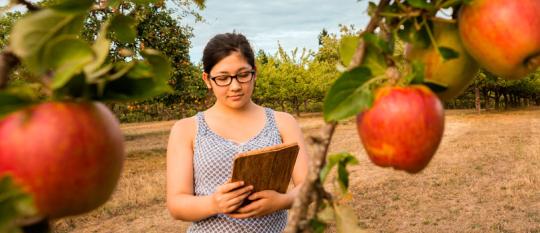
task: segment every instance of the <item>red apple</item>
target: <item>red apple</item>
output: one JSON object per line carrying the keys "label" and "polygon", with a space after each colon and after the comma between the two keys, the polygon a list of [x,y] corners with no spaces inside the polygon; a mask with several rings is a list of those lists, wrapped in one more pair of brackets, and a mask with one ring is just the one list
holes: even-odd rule
{"label": "red apple", "polygon": [[447,86],[447,90],[435,94],[442,100],[450,100],[460,95],[473,81],[479,69],[477,62],[467,53],[460,40],[458,29],[456,24],[439,22],[434,22],[434,27],[433,34],[438,46],[442,46],[450,48],[459,53],[459,57],[454,59],[446,60],[439,54],[438,49],[431,44],[427,49],[420,45],[407,44],[405,50],[405,57],[410,60],[420,60],[424,65],[424,75],[427,82],[434,82],[438,84],[442,84]]}
{"label": "red apple", "polygon": [[458,21],[460,34],[464,45],[467,50],[478,62],[483,67],[492,73],[507,79],[520,79],[535,71],[540,65],[540,0],[475,0],[468,4],[464,4],[459,13]]}
{"label": "red apple", "polygon": [[444,129],[444,112],[442,104],[435,94],[425,86],[415,85],[408,87],[384,87],[377,90],[372,108],[357,115],[357,129],[362,142],[370,160],[378,166],[387,167],[393,167],[399,170],[404,170],[410,173],[416,173],[425,168],[438,148]]}
{"label": "red apple", "polygon": [[124,139],[117,120],[114,116],[103,104],[91,102],[47,102],[11,114],[0,120],[0,175],[11,175],[18,184],[33,197],[40,215],[49,218],[55,218],[84,213],[94,209],[106,202],[115,188],[122,169],[124,157]]}

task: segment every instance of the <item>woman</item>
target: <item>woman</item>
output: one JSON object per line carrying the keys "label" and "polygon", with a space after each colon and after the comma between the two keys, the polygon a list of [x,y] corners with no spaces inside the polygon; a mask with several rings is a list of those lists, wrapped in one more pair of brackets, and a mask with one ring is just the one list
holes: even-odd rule
{"label": "woman", "polygon": [[[254,54],[247,39],[241,34],[228,33],[217,35],[208,42],[203,53],[203,81],[216,97],[216,102],[208,109],[193,116],[176,122],[171,131],[167,152],[167,205],[170,213],[176,219],[194,222],[187,232],[282,232],[287,223],[287,214],[286,209],[290,208],[307,174],[307,155],[301,131],[295,119],[289,114],[262,107],[254,103],[251,98],[255,86],[256,70]],[[300,148],[292,176],[294,187],[284,194],[271,190],[251,193],[253,187],[244,185],[241,181],[232,183],[228,181],[234,156],[238,153],[278,144],[297,142]],[[252,201],[249,205],[239,208],[242,202],[246,198]]]}

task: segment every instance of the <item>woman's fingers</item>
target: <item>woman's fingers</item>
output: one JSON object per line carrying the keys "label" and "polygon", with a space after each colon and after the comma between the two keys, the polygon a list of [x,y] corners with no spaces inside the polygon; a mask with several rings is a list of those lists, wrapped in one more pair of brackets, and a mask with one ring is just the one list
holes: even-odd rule
{"label": "woman's fingers", "polygon": [[236,181],[238,182],[228,183],[224,184],[218,187],[216,191],[220,192],[221,193],[227,193],[235,189],[242,187],[244,184],[244,182],[242,181]]}

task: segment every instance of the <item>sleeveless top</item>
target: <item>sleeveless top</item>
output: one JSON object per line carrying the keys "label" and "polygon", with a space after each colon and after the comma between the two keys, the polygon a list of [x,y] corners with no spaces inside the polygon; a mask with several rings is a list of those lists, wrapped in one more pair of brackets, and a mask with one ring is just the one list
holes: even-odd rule
{"label": "sleeveless top", "polygon": [[[238,153],[283,143],[277,127],[273,110],[265,108],[266,121],[262,130],[255,136],[244,143],[240,144],[224,138],[214,132],[210,129],[205,121],[203,112],[198,112],[196,116],[198,128],[194,148],[193,162],[194,168],[194,195],[199,196],[210,195],[215,192],[217,186],[224,184],[230,177],[234,156]],[[209,233],[213,232],[220,233],[236,232],[257,233],[275,233],[283,231],[287,223],[287,210],[281,210],[265,216],[256,218],[240,219],[232,218],[224,214],[218,214],[202,220],[198,221],[192,223],[188,230],[191,233]]]}

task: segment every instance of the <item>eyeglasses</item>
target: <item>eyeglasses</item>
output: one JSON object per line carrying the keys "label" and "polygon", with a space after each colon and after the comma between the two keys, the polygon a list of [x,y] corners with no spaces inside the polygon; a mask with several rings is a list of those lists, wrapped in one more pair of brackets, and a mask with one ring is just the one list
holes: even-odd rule
{"label": "eyeglasses", "polygon": [[232,83],[232,79],[234,78],[240,83],[246,83],[251,81],[256,71],[252,70],[250,71],[246,71],[240,72],[235,75],[220,75],[212,77],[208,77],[212,80],[219,86],[227,86],[231,84]]}

